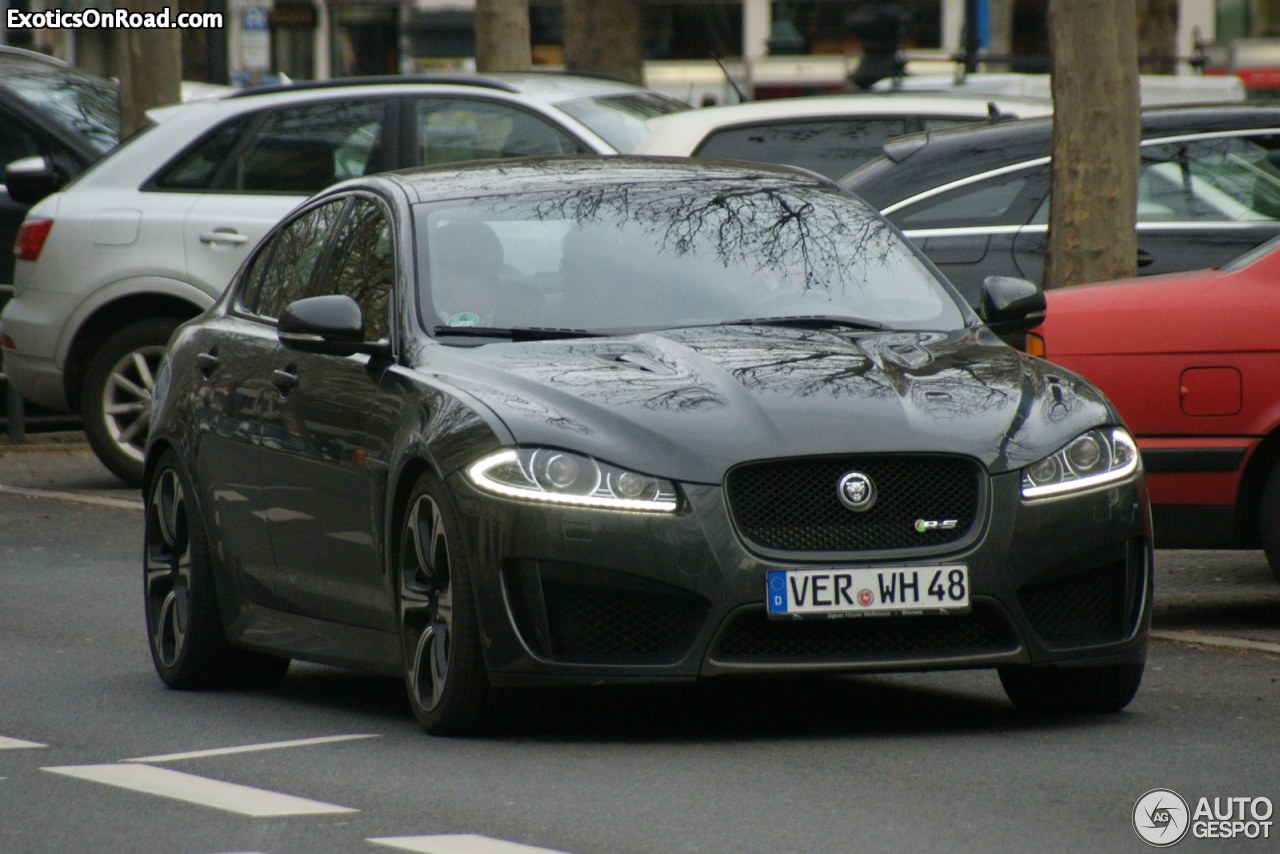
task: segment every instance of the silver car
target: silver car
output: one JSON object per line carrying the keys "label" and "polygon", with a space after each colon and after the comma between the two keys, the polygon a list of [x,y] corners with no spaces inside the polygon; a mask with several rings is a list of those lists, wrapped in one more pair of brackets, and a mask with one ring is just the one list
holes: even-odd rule
{"label": "silver car", "polygon": [[63,190],[34,205],[18,234],[14,297],[0,317],[0,341],[10,382],[30,401],[55,410],[80,411],[93,448],[108,468],[129,482],[140,482],[155,368],[173,328],[212,305],[256,241],[302,199],[339,180],[392,169],[449,162],[536,155],[628,152],[644,137],[646,118],[687,108],[682,102],[630,84],[568,75],[530,73],[328,82],[250,91],[235,96],[153,111],[154,123]]}

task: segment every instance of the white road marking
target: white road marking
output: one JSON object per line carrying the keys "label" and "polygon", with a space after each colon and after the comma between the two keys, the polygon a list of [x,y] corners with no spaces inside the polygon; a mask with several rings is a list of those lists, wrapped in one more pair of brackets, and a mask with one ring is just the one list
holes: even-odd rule
{"label": "white road marking", "polygon": [[17,749],[46,748],[47,744],[38,743],[19,739],[0,736],[0,749]]}
{"label": "white road marking", "polygon": [[267,743],[221,748],[126,759],[121,761],[129,763],[157,763],[278,749],[309,746],[381,737],[377,734],[351,734]]}
{"label": "white road marking", "polygon": [[135,764],[111,764],[105,765],[66,766],[47,767],[42,769],[53,773],[255,817],[317,814],[352,813],[358,810],[256,788],[214,780],[167,769]]}
{"label": "white road marking", "polygon": [[465,835],[441,835],[410,837],[372,838],[366,840],[372,843],[424,854],[565,854],[558,851],[525,845],[477,835],[467,834]]}

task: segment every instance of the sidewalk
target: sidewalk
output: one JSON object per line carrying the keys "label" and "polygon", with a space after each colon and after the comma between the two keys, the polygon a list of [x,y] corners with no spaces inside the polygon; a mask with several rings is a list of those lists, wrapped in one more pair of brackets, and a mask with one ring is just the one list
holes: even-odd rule
{"label": "sidewalk", "polygon": [[0,486],[10,491],[25,490],[39,490],[68,493],[120,501],[136,502],[141,508],[141,495],[138,489],[127,485],[106,469],[92,453],[82,431],[28,434],[24,441],[16,443],[6,436],[0,436]]}

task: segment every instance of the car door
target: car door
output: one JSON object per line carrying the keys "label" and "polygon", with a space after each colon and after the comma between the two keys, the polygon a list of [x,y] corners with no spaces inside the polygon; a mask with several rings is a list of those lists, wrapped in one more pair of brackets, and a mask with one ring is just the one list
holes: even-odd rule
{"label": "car door", "polygon": [[267,231],[305,198],[337,181],[385,168],[391,145],[385,134],[391,99],[366,97],[357,99],[336,99],[272,109],[230,120],[193,147],[156,181],[156,189],[195,191],[198,195],[184,218],[183,237],[189,281],[213,296],[220,294],[249,251]]}
{"label": "car door", "polygon": [[[381,520],[390,441],[401,421],[396,398],[382,389],[381,378],[390,363],[365,355],[339,356],[305,353],[281,347],[276,353],[273,374],[280,387],[279,419],[284,432],[279,443],[263,438],[263,475],[273,506],[268,522],[276,560],[278,591],[289,610],[332,621],[381,629],[392,627],[381,557],[383,550]],[[345,204],[341,217],[324,216],[334,239],[325,252],[310,293],[351,295],[361,306],[366,319],[366,341],[390,340],[391,294],[395,273],[389,215],[372,197],[358,196]]]}
{"label": "car door", "polygon": [[260,451],[264,425],[277,419],[278,392],[270,382],[270,362],[279,346],[273,316],[281,284],[275,280],[264,283],[264,277],[278,249],[284,262],[292,263],[296,234],[288,232],[263,244],[243,274],[231,312],[198,331],[194,343],[200,386],[195,393],[198,449],[192,456],[197,482],[203,485],[209,512],[218,533],[215,542],[230,574],[237,579],[244,596],[271,607],[279,606],[275,593],[275,560],[266,524],[272,509],[262,480]]}

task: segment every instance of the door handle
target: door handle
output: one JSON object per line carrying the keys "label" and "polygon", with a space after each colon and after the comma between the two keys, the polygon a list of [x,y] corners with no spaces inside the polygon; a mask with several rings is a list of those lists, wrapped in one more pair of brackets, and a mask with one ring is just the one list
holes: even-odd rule
{"label": "door handle", "polygon": [[276,386],[282,395],[286,395],[294,388],[298,385],[299,380],[296,370],[296,366],[291,365],[285,369],[278,369],[274,371],[271,376],[271,383]]}
{"label": "door handle", "polygon": [[1148,266],[1154,262],[1154,256],[1149,252],[1139,248],[1137,256],[1137,266],[1140,268]]}
{"label": "door handle", "polygon": [[247,243],[250,237],[232,229],[215,229],[215,230],[201,234],[198,239],[203,243],[208,244],[223,244],[238,245]]}
{"label": "door handle", "polygon": [[207,380],[220,364],[220,359],[217,348],[215,347],[209,351],[201,353],[197,356],[197,361],[201,373]]}

